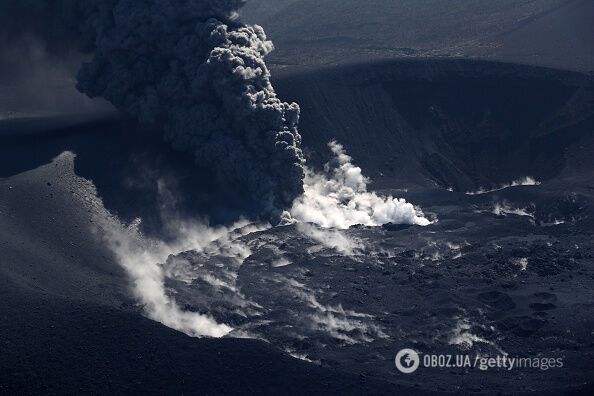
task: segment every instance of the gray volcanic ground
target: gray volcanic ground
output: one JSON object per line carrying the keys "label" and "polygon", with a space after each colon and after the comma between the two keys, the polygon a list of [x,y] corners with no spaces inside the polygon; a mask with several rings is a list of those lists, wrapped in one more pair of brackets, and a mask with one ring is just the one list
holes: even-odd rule
{"label": "gray volcanic ground", "polygon": [[[593,282],[592,209],[593,87],[590,77],[541,69],[474,62],[388,62],[329,71],[305,74],[280,80],[277,85],[286,97],[299,99],[305,111],[302,126],[305,141],[323,149],[323,140],[339,137],[361,161],[383,193],[405,197],[439,220],[430,226],[351,227],[348,231],[328,231],[300,224],[257,232],[211,246],[201,253],[191,252],[169,258],[165,265],[175,274],[169,284],[180,299],[199,312],[210,312],[218,320],[277,345],[293,355],[325,365],[432,390],[436,382],[443,391],[468,389],[507,392],[511,380],[517,391],[563,390],[592,379]],[[568,370],[545,372],[515,372],[486,375],[481,372],[432,371],[403,378],[393,368],[394,352],[407,345],[426,353],[477,353],[566,357]],[[326,135],[309,133],[326,122],[336,127]],[[252,255],[238,260],[234,248],[247,247]],[[580,118],[569,119],[578,107]]]}
{"label": "gray volcanic ground", "polygon": [[[55,129],[40,135],[36,121],[3,121],[1,201],[4,288],[10,301],[25,293],[4,315],[23,317],[30,310],[42,319],[47,301],[62,301],[68,306],[102,307],[125,317],[141,315],[155,301],[129,298],[129,270],[136,260],[162,272],[166,292],[184,312],[209,315],[214,322],[234,329],[227,335],[265,340],[276,349],[331,371],[364,376],[366,380],[349,390],[358,393],[361,386],[379,393],[400,385],[421,390],[496,392],[517,391],[569,391],[592,381],[593,276],[592,213],[593,86],[590,76],[543,69],[464,61],[400,61],[330,70],[279,77],[275,83],[284,97],[300,100],[304,109],[302,129],[310,162],[318,168],[330,158],[325,142],[336,137],[375,182],[369,188],[409,200],[422,208],[427,217],[438,221],[426,226],[351,227],[347,230],[327,229],[302,223],[272,228],[241,223],[232,228],[171,226],[170,194],[176,195],[175,213],[198,210],[224,222],[237,217],[227,210],[218,211],[207,186],[195,187],[195,169],[182,155],[164,149],[157,134],[153,138],[138,126],[118,120],[81,125],[75,120],[56,121]],[[565,357],[565,369],[482,373],[476,370],[425,370],[406,377],[394,370],[393,355],[404,346],[426,353],[475,353]],[[181,232],[203,239],[192,252],[168,247],[164,256],[139,256],[122,235],[116,249],[107,247],[102,236],[118,223],[129,224],[127,232],[172,242]],[[3,373],[15,373],[11,366],[28,367],[17,337],[23,328],[8,320],[2,329],[15,357],[3,358]],[[73,308],[64,317],[34,326],[53,341],[51,328],[66,329],[89,308]],[[183,331],[184,319],[156,316],[152,317]],[[71,353],[77,342],[54,346]],[[27,352],[33,361],[49,352]],[[56,362],[40,363],[55,373]],[[139,146],[136,133],[149,137]],[[100,346],[106,334],[92,338]],[[15,134],[15,124],[28,134]],[[140,374],[130,373],[128,378],[145,378]],[[109,327],[117,331],[120,318]],[[149,359],[146,371],[156,369]],[[527,112],[521,103],[532,103]],[[195,348],[206,348],[197,339]],[[23,384],[11,377],[11,384]]]}
{"label": "gray volcanic ground", "polygon": [[[182,393],[187,394],[447,394],[591,394],[594,384],[594,83],[592,76],[591,2],[579,0],[453,2],[352,1],[254,0],[246,6],[245,19],[265,24],[276,43],[272,81],[279,98],[301,105],[299,131],[306,163],[303,195],[289,209],[293,218],[271,226],[250,192],[221,181],[190,152],[176,151],[163,141],[162,130],[116,113],[107,103],[75,94],[69,61],[58,65],[39,53],[39,67],[28,64],[13,82],[8,76],[20,66],[15,56],[0,64],[0,278],[0,392],[10,394]],[[421,368],[408,376],[396,370],[393,357],[404,347],[430,354],[563,358],[563,368],[499,370]]]}

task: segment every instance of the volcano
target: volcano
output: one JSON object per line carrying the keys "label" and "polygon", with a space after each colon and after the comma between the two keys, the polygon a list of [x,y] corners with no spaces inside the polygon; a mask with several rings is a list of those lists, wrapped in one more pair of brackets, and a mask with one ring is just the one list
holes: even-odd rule
{"label": "volcano", "polygon": [[[143,62],[143,55],[168,47],[166,39],[135,54],[132,41],[102,42],[102,55],[94,59],[115,75],[125,70],[126,92],[147,107],[112,93],[122,87],[91,66],[85,66],[120,111],[101,99],[90,99],[76,92],[74,78],[53,69],[35,97],[38,80],[10,81],[33,73],[30,65],[15,73],[16,56],[0,66],[0,391],[7,394],[453,394],[591,394],[594,389],[594,265],[594,80],[589,68],[588,31],[579,35],[579,45],[554,46],[546,37],[563,38],[570,20],[581,30],[578,14],[589,15],[590,5],[585,1],[493,2],[488,10],[456,0],[451,3],[458,15],[454,22],[432,1],[395,13],[390,2],[378,1],[374,9],[353,1],[328,1],[327,8],[309,0],[286,0],[273,5],[254,0],[246,10],[245,20],[270,24],[270,37],[279,43],[267,69],[262,59],[271,49],[261,27],[244,30],[243,20],[231,12],[201,27],[220,33],[212,56],[211,43],[193,42],[222,64],[195,64],[187,56],[183,76],[212,67],[195,86],[177,86],[171,78],[154,72],[149,79],[130,73],[123,65],[164,67],[168,54]],[[220,88],[217,73],[233,62],[243,63]],[[514,359],[516,366],[490,367],[488,358]],[[536,47],[527,32],[548,32]],[[208,11],[219,13],[217,2],[196,2]],[[146,116],[155,105],[166,122]],[[178,134],[174,145],[165,130],[170,123]],[[152,95],[176,99],[162,106]],[[187,33],[189,17],[175,34]],[[417,27],[405,32],[395,21]],[[245,65],[254,56],[260,68]],[[220,7],[236,10],[241,1]],[[412,17],[436,21],[420,24]],[[378,33],[380,23],[393,24]]]}

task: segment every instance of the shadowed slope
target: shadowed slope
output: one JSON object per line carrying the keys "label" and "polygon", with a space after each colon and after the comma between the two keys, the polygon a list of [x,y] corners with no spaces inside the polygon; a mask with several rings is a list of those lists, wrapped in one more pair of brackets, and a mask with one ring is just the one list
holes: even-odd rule
{"label": "shadowed slope", "polygon": [[585,157],[580,165],[574,161],[592,140],[594,127],[594,85],[589,75],[507,64],[461,60],[410,60],[406,61],[387,61],[291,74],[281,74],[276,85],[283,96],[299,102],[304,110],[301,124],[306,149],[317,164],[323,163],[323,147],[328,140],[338,139],[376,182],[393,185],[436,183],[441,186],[464,191],[507,183],[525,176],[547,179],[570,173],[589,172],[593,163]]}

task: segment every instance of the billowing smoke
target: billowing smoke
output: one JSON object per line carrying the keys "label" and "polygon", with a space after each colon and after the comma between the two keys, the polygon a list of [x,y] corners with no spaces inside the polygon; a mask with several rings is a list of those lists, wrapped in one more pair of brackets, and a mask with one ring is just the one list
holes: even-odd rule
{"label": "billowing smoke", "polygon": [[335,157],[330,163],[326,164],[324,173],[317,173],[307,169],[304,186],[304,194],[294,201],[291,211],[292,217],[298,221],[314,223],[322,227],[331,228],[346,229],[354,225],[379,226],[388,223],[426,225],[430,224],[421,211],[403,199],[393,198],[392,196],[382,197],[373,192],[367,192],[367,186],[370,180],[364,176],[361,169],[352,163],[352,158],[345,153],[344,147],[335,142],[330,142],[329,146]]}
{"label": "billowing smoke", "polygon": [[230,185],[240,185],[264,203],[264,209],[272,211],[290,206],[293,199],[302,194],[304,170],[300,136],[297,130],[299,106],[282,102],[276,96],[264,58],[274,48],[261,27],[244,25],[237,20],[238,9],[244,4],[244,0],[121,0],[101,1],[81,2],[85,18],[83,33],[92,41],[94,55],[91,61],[83,65],[78,75],[78,88],[91,97],[100,96],[106,98],[120,110],[144,122],[157,123],[163,126],[166,138],[177,149],[191,151],[197,162],[212,169],[216,175]]}
{"label": "billowing smoke", "polygon": [[[35,33],[48,35],[48,41],[66,37],[77,31],[77,43],[92,56],[90,61],[83,64],[77,76],[79,90],[91,97],[104,97],[119,110],[143,122],[161,125],[166,139],[177,149],[191,152],[197,163],[212,170],[214,176],[225,184],[239,187],[258,200],[267,214],[277,215],[303,192],[304,160],[301,148],[301,138],[297,130],[299,106],[279,101],[270,81],[270,74],[263,58],[274,49],[261,27],[244,25],[238,18],[238,11],[246,0],[43,0],[31,5],[10,2],[9,11],[20,15],[29,12],[28,23],[46,16],[62,28],[31,28]],[[15,27],[13,31],[23,33]]]}

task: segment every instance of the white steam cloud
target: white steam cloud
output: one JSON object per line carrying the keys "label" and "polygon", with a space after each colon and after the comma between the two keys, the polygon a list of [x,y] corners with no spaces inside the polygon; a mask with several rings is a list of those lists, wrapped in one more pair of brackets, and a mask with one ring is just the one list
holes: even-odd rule
{"label": "white steam cloud", "polygon": [[333,230],[321,228],[309,223],[297,223],[297,230],[327,248],[334,249],[339,253],[346,256],[351,256],[364,247],[362,243],[349,237],[339,230]]}
{"label": "white steam cloud", "polygon": [[469,195],[479,195],[502,190],[512,187],[525,186],[537,186],[541,184],[539,181],[530,176],[526,176],[521,178],[517,180],[512,181],[511,183],[507,183],[495,188],[490,189],[482,188],[476,191],[469,191],[464,194]]}
{"label": "white steam cloud", "polygon": [[529,208],[515,208],[510,205],[505,201],[502,203],[496,203],[492,211],[492,213],[498,216],[514,215],[521,216],[529,217],[533,219],[535,217],[533,213],[531,213],[533,210]]}
{"label": "white steam cloud", "polygon": [[370,343],[376,338],[389,338],[379,326],[369,323],[374,317],[368,314],[346,309],[340,304],[334,306],[321,303],[316,296],[314,291],[302,283],[296,280],[282,277],[277,277],[298,301],[299,300],[306,305],[307,309],[303,311],[304,317],[309,319],[311,327],[317,331],[323,332],[334,338],[351,345],[362,342]]}
{"label": "white steam cloud", "polygon": [[391,196],[383,197],[366,190],[370,180],[364,176],[360,167],[353,165],[351,156],[347,155],[342,145],[332,140],[328,145],[335,157],[330,163],[326,164],[324,173],[316,173],[307,168],[304,183],[304,194],[295,200],[290,213],[293,219],[303,222],[313,223],[326,228],[348,229],[352,225],[379,226],[388,223],[426,225],[431,223],[420,210],[403,199],[395,198]]}
{"label": "white steam cloud", "polygon": [[167,226],[178,230],[175,240],[169,242],[145,237],[138,229],[140,219],[126,228],[112,218],[109,223],[103,223],[104,237],[120,264],[127,272],[131,280],[134,295],[143,306],[148,317],[165,325],[193,337],[223,337],[233,330],[230,326],[219,323],[209,315],[183,310],[172,296],[168,295],[165,285],[166,278],[172,275],[164,264],[169,256],[191,250],[200,252],[215,242],[221,249],[232,250],[237,257],[244,259],[251,254],[248,247],[243,244],[233,242],[238,238],[249,233],[267,228],[267,225],[257,225],[241,220],[229,227],[211,227],[202,222],[173,221]]}

